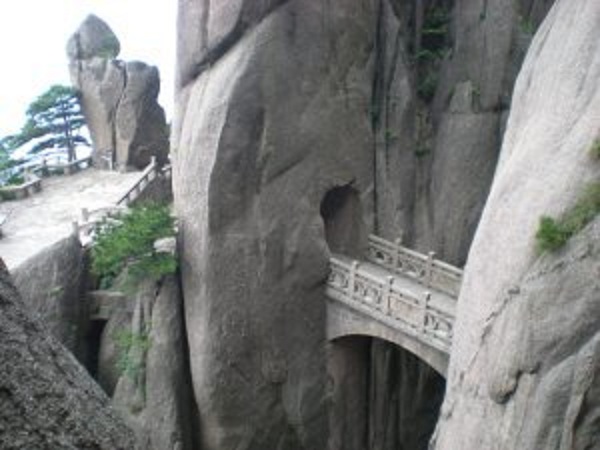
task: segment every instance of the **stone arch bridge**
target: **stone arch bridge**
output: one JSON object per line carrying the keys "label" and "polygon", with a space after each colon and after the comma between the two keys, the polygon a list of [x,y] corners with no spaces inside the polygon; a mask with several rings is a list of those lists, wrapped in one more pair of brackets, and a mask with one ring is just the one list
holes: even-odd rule
{"label": "stone arch bridge", "polygon": [[400,239],[393,243],[372,234],[369,238],[366,261],[356,261],[342,255],[334,254],[330,260],[331,270],[326,289],[328,298],[327,313],[327,335],[329,340],[355,335],[376,337],[395,343],[419,357],[442,375],[446,376],[450,349],[452,340],[456,301],[462,280],[462,270],[436,259],[433,251],[426,255],[402,246]]}

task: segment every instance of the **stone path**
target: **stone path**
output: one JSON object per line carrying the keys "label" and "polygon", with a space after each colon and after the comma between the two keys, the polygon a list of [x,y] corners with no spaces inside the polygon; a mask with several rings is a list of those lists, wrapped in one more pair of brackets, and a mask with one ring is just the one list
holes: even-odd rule
{"label": "stone path", "polygon": [[43,179],[43,191],[26,199],[0,203],[0,217],[9,216],[2,227],[3,236],[0,240],[0,255],[11,270],[44,248],[71,234],[73,220],[79,217],[81,208],[93,209],[114,204],[128,188],[134,184],[141,172],[120,173],[88,169],[69,176],[60,176]]}

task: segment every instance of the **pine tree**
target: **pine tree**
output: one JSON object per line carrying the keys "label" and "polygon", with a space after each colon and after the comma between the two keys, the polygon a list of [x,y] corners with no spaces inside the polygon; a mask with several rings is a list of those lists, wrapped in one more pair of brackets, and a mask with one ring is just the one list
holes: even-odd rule
{"label": "pine tree", "polygon": [[26,113],[27,120],[20,133],[6,137],[1,142],[11,151],[24,145],[34,140],[36,141],[29,151],[31,153],[38,153],[48,148],[64,149],[67,153],[68,160],[72,162],[75,158],[75,145],[90,145],[87,139],[79,134],[80,129],[85,126],[85,120],[81,108],[77,91],[69,86],[54,85],[31,103]]}

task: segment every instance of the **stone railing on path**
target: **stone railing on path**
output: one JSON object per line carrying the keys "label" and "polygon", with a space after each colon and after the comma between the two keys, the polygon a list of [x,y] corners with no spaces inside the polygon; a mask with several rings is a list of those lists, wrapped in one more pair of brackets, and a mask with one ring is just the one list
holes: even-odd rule
{"label": "stone railing on path", "polygon": [[86,168],[91,166],[91,157],[86,157],[64,164],[47,164],[45,159],[41,163],[26,169],[23,173],[26,181],[19,185],[0,187],[0,201],[5,200],[19,200],[30,196],[42,190],[42,177],[49,176],[54,173],[61,173],[64,175],[69,175],[82,169],[82,164]]}
{"label": "stone railing on path", "polygon": [[81,242],[84,247],[88,246],[93,240],[95,232],[100,224],[112,220],[118,220],[113,218],[127,210],[127,208],[123,206],[115,205],[93,209],[82,208],[81,213],[81,221],[73,221],[73,232],[78,235]]}
{"label": "stone railing on path", "polygon": [[82,245],[87,246],[93,242],[95,232],[100,224],[105,221],[116,220],[115,217],[124,212],[142,195],[147,187],[158,177],[165,177],[170,178],[171,174],[171,166],[159,167],[154,156],[149,164],[140,175],[136,181],[117,201],[114,205],[93,209],[82,208],[81,213],[81,220],[77,220],[73,222],[73,232],[79,236]]}
{"label": "stone railing on path", "polygon": [[12,186],[5,186],[0,188],[0,201],[5,200],[17,200],[22,199],[41,191],[42,187],[41,179],[35,175],[31,174],[27,176],[27,180],[23,184]]}
{"label": "stone railing on path", "polygon": [[449,353],[453,334],[455,300],[447,295],[439,295],[425,289],[415,291],[402,287],[394,275],[389,271],[387,276],[376,275],[372,270],[368,270],[369,263],[363,264],[357,261],[349,261],[333,256],[330,261],[331,271],[327,282],[326,293],[332,299],[340,302],[370,318],[383,323],[388,326],[435,348],[445,353]]}
{"label": "stone railing on path", "polygon": [[463,271],[462,270],[435,258],[435,252],[430,252],[426,255],[402,246],[400,238],[393,242],[370,234],[367,252],[367,260],[385,268],[397,274],[408,277],[429,288],[437,289],[454,297],[458,297],[462,280]]}
{"label": "stone railing on path", "polygon": [[116,203],[119,206],[128,206],[135,201],[152,181],[158,177],[159,172],[159,168],[156,161],[156,158],[153,156],[150,163],[144,170],[138,179],[134,184]]}
{"label": "stone railing on path", "polygon": [[64,175],[69,175],[77,172],[82,169],[91,167],[92,158],[90,156],[82,158],[63,164],[48,164],[45,159],[38,165],[33,168],[29,168],[28,170],[37,174],[40,176],[49,176],[55,173],[60,173]]}

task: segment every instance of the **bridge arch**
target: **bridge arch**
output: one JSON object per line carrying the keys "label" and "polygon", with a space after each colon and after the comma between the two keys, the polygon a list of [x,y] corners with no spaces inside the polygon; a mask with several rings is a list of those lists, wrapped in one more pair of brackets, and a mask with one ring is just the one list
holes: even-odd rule
{"label": "bridge arch", "polygon": [[446,379],[449,358],[448,354],[427,344],[415,337],[391,327],[382,322],[374,320],[338,302],[329,302],[327,309],[327,337],[330,342],[335,342],[345,337],[360,336],[377,338],[394,344],[408,351],[426,363]]}

